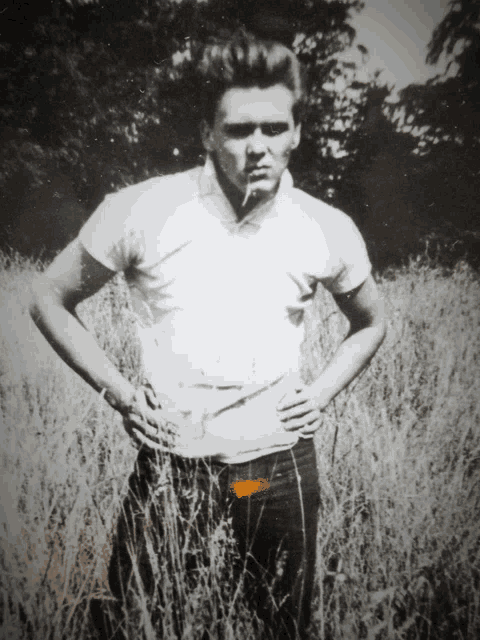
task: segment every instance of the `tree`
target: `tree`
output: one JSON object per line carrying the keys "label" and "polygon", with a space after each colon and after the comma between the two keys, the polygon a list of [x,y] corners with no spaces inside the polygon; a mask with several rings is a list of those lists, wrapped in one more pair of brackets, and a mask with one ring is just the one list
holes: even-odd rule
{"label": "tree", "polygon": [[[196,52],[210,36],[242,26],[264,36],[278,38],[294,48],[306,67],[309,92],[303,143],[292,164],[298,183],[317,196],[332,200],[348,165],[346,156],[354,153],[352,136],[364,118],[369,83],[359,84],[355,78],[355,64],[338,61],[338,54],[352,43],[355,33],[348,21],[349,15],[363,6],[358,0],[288,0],[273,8],[269,0],[182,0],[138,0],[133,2],[73,0],[39,0],[34,6],[19,2],[13,14],[10,10],[0,13],[0,19],[17,25],[18,29],[3,29],[0,43],[6,63],[0,81],[5,101],[0,105],[0,120],[6,133],[0,159],[3,175],[4,204],[14,218],[22,207],[22,194],[60,174],[69,182],[87,211],[109,191],[148,177],[197,164],[203,151],[198,134],[199,114],[191,68]],[[336,78],[343,77],[348,89],[340,93],[335,87]]]}
{"label": "tree", "polygon": [[405,111],[407,123],[422,131],[421,144],[424,153],[430,152],[437,143],[448,141],[462,145],[468,154],[479,144],[480,136],[480,0],[451,0],[447,14],[434,31],[428,46],[427,64],[437,64],[442,56],[446,56],[447,64],[445,73],[434,77],[424,85],[413,84],[405,88],[401,93],[401,106]]}
{"label": "tree", "polygon": [[456,254],[477,251],[480,234],[480,222],[478,218],[478,182],[480,175],[480,0],[452,0],[446,15],[435,29],[428,47],[427,63],[436,64],[443,56],[447,63],[445,72],[436,76],[424,85],[414,84],[407,87],[400,93],[400,101],[392,111],[396,112],[399,130],[408,131],[415,135],[416,142],[416,161],[411,163],[410,185],[417,201],[425,203],[430,221],[429,235],[435,238],[445,250],[456,244]]}

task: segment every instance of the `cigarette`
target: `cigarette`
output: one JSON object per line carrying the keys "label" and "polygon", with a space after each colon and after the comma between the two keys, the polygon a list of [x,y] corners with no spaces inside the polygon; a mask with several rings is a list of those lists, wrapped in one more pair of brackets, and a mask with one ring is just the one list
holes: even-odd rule
{"label": "cigarette", "polygon": [[252,185],[250,181],[250,175],[247,175],[247,186],[244,199],[242,203],[242,208],[245,207],[245,206],[249,199],[252,194],[253,188],[252,190]]}

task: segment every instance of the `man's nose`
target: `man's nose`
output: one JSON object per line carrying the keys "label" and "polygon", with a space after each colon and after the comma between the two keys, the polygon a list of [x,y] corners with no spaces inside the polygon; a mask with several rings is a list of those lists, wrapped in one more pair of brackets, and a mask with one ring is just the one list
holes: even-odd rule
{"label": "man's nose", "polygon": [[259,126],[252,134],[248,139],[247,148],[247,152],[252,155],[259,155],[264,154],[267,150],[267,146],[265,137],[262,132]]}

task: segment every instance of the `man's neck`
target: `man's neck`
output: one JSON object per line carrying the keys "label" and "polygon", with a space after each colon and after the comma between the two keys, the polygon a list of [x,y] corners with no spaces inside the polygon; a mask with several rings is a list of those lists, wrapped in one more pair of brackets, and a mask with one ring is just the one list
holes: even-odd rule
{"label": "man's neck", "polygon": [[275,194],[259,196],[252,192],[249,197],[245,200],[245,193],[243,193],[232,184],[221,169],[215,157],[212,154],[212,160],[215,168],[217,179],[222,190],[231,204],[237,218],[238,222],[240,222],[259,204],[267,201],[273,198]]}

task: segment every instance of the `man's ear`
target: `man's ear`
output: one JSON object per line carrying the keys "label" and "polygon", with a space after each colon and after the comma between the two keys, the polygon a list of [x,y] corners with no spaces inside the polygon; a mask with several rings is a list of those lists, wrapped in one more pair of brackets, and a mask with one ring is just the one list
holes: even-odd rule
{"label": "man's ear", "polygon": [[210,126],[206,120],[202,120],[200,127],[201,139],[204,147],[207,152],[211,152],[213,148],[212,143],[212,130]]}
{"label": "man's ear", "polygon": [[291,149],[292,151],[296,149],[299,145],[301,137],[301,123],[300,123],[295,126],[293,139]]}

